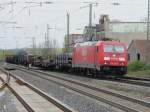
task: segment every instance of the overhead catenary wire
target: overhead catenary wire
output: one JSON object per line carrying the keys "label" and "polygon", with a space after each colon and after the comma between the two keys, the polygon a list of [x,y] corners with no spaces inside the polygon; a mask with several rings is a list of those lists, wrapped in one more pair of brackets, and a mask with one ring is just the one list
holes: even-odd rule
{"label": "overhead catenary wire", "polygon": [[[26,5],[26,8],[24,5],[23,9],[21,6],[22,9],[18,12],[16,13],[18,14],[14,14],[14,18],[16,18],[20,15],[21,15],[23,11],[27,10],[28,11],[29,9],[31,14],[29,14],[29,16],[32,15],[33,13],[31,9],[29,8],[34,8],[34,7],[30,7],[27,5],[31,5],[29,6],[34,5],[36,7],[37,7],[41,6],[38,4],[41,2],[35,2],[37,1],[29,3],[21,2],[17,2],[19,1],[13,3],[15,4],[13,5],[20,4]],[[57,21],[61,20],[65,18],[66,15],[64,14],[65,15],[56,17],[56,20],[55,18],[51,20],[48,21],[51,22],[55,23]],[[74,10],[70,11],[69,11],[71,16],[75,14],[77,14],[80,12],[78,11],[83,11],[81,7],[78,8]],[[76,2],[67,1],[69,2],[65,1],[67,2],[61,2],[57,1],[59,2],[55,2],[56,7],[58,3],[59,4],[65,5],[64,4],[66,3],[67,4],[73,4],[78,3]],[[129,7],[129,3],[123,4],[124,3],[119,3],[121,4],[115,7],[127,7],[125,6]],[[61,30],[65,31],[66,29],[65,28],[61,28],[61,25],[59,28],[57,25],[53,25],[55,26],[58,27],[53,30],[59,31]],[[99,7],[100,6],[106,5],[106,3],[100,3]],[[139,5],[144,6],[141,4],[137,4],[137,5],[141,6]],[[4,6],[7,7],[6,3]],[[81,3],[81,2],[77,2],[79,3]],[[11,4],[7,5],[10,6],[10,5]],[[83,5],[82,3],[81,5]],[[109,3],[108,5],[110,5]],[[135,6],[134,4],[133,6]],[[17,11],[16,9],[15,11]],[[64,21],[66,20],[62,20]],[[37,24],[39,24],[38,22]]]}
{"label": "overhead catenary wire", "polygon": [[[71,14],[69,15],[74,15],[76,13],[80,13],[78,12],[85,8],[89,6],[90,5],[87,5],[83,6],[81,8],[81,6],[74,10],[69,12]],[[121,3],[123,4],[120,3],[115,2],[107,4],[110,5],[111,7],[111,5],[115,6],[120,7],[128,6],[129,8],[129,4],[125,4]],[[63,16],[58,16],[55,18],[49,21],[53,22],[56,22],[57,21],[65,18],[65,15],[61,15]],[[96,3],[99,4],[99,5],[102,9],[104,7],[101,7],[101,6],[105,5],[102,3]],[[141,5],[143,4],[136,4],[138,5],[134,5],[134,6]],[[131,4],[130,4],[131,6],[133,5]],[[97,5],[95,6],[99,7]],[[143,6],[145,5],[144,3]]]}
{"label": "overhead catenary wire", "polygon": [[[43,3],[49,3],[48,1],[47,2],[40,2],[38,1],[38,2],[31,2],[30,0],[29,2],[20,2],[20,1],[16,1],[17,2],[3,3],[3,5],[12,5],[13,4],[13,5],[18,3],[23,3],[23,4],[40,4],[36,6],[36,5],[33,6],[26,6],[21,9],[15,16],[14,18],[16,18],[21,12],[24,11],[25,9],[31,8],[31,7],[37,7],[37,6],[41,6]],[[60,1],[58,2],[58,1],[55,1],[54,4],[56,4],[57,5],[58,3],[64,3],[64,2],[60,2]],[[127,5],[128,6],[129,4],[122,4],[120,5],[120,3],[119,3],[118,8],[119,6],[124,6],[124,5]],[[97,4],[106,5],[105,3],[97,2]],[[81,10],[82,9],[82,7],[79,7],[79,9],[76,10]],[[68,1],[65,2],[70,3],[71,4],[75,2],[68,2]],[[83,2],[76,2],[76,3],[83,3]],[[109,6],[111,4],[112,5],[112,3],[108,3]],[[73,11],[73,12],[71,12],[71,15],[73,12],[77,12],[77,11]],[[117,4],[117,3],[114,3],[114,4]],[[64,16],[61,16],[61,17],[64,17]],[[10,13],[12,13],[12,11]],[[53,19],[56,20],[56,19]],[[50,3],[51,3],[51,2]],[[141,5],[141,4],[140,4]],[[86,7],[86,6],[85,6]],[[59,17],[58,17],[59,18]],[[58,19],[57,20],[58,20]]]}

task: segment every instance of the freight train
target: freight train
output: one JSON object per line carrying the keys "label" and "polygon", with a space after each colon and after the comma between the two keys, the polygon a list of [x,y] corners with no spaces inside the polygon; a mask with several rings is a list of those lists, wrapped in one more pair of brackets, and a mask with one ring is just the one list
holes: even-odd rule
{"label": "freight train", "polygon": [[73,48],[72,53],[65,53],[54,56],[51,60],[42,60],[41,58],[39,59],[35,59],[31,56],[27,56],[21,55],[17,56],[17,55],[10,56],[6,56],[6,62],[11,63],[27,65],[29,63],[31,63],[33,67],[34,66],[35,66],[43,68],[48,68],[52,70],[66,71],[71,72],[79,72],[87,75],[91,74],[95,76],[104,76],[116,74],[119,76],[123,76],[127,71],[127,63],[128,65],[127,56],[127,49],[125,44],[117,41],[97,41],[93,42],[90,42],[78,43],[77,42]]}

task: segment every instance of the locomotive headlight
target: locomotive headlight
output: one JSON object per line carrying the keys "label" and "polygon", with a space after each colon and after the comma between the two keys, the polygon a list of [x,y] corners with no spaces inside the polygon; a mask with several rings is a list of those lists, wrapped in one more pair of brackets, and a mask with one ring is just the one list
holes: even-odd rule
{"label": "locomotive headlight", "polygon": [[109,61],[110,59],[110,57],[104,57],[105,62],[106,61]]}
{"label": "locomotive headlight", "polygon": [[125,61],[125,58],[119,58],[119,61]]}

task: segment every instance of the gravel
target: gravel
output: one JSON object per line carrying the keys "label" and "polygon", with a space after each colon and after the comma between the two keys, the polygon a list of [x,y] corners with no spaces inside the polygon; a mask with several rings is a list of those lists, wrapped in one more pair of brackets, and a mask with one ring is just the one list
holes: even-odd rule
{"label": "gravel", "polygon": [[74,109],[75,110],[79,112],[122,112],[122,110],[117,109],[111,106],[106,104],[93,99],[78,93],[74,91],[68,89],[60,85],[55,84],[47,80],[42,79],[36,76],[30,75],[24,72],[16,70],[15,70],[11,72],[18,76],[37,87],[43,91],[56,98],[62,102],[68,105]]}
{"label": "gravel", "polygon": [[130,96],[140,99],[145,100],[149,102],[150,100],[150,87],[147,87],[135,85],[132,84],[122,83],[111,81],[96,79],[90,78],[83,76],[77,76],[70,74],[60,73],[56,72],[44,71],[49,74],[53,74],[54,76],[54,74],[59,76],[66,77],[77,80],[81,81],[90,85],[93,85],[99,88],[104,87],[109,90],[118,92],[119,93],[129,96]]}
{"label": "gravel", "polygon": [[[21,104],[16,98],[8,89],[3,89],[5,90],[0,91],[0,112],[27,112]],[[19,105],[19,109],[18,107]]]}

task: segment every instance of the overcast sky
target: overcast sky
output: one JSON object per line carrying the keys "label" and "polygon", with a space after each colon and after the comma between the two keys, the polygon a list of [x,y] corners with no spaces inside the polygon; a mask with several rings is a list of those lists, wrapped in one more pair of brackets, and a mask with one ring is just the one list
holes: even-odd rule
{"label": "overcast sky", "polygon": [[[49,24],[50,28],[53,28],[49,30],[50,34],[50,36],[49,34],[50,39],[54,38],[58,40],[59,46],[63,47],[62,46],[63,40],[66,33],[66,12],[70,12],[70,33],[82,33],[85,25],[88,25],[89,17],[89,8],[87,7],[81,9],[81,7],[87,6],[89,4],[83,2],[88,2],[92,1],[93,2],[94,0],[0,0],[0,21],[18,22],[16,23],[18,24],[6,24],[0,23],[0,49],[18,48],[31,47],[32,43],[32,38],[35,37],[36,39],[36,43],[37,47],[40,43],[44,42],[44,34],[46,31],[46,25]],[[111,20],[112,19],[116,19],[126,21],[140,21],[147,17],[147,1],[149,0],[95,0],[95,2],[99,2],[98,6],[93,7],[93,19],[92,23],[94,24],[98,23],[98,22],[100,15],[104,14],[108,14]],[[51,4],[44,4],[40,5],[37,3],[42,2],[46,2],[44,1],[49,1],[53,3]],[[117,6],[112,5],[112,3],[121,3],[119,4],[121,5]],[[5,4],[11,2],[15,2],[13,3],[15,4],[11,5]],[[28,2],[37,2],[35,3],[26,3]],[[22,27],[20,28],[12,28],[14,27]],[[77,30],[77,29],[81,29],[82,30]]]}

